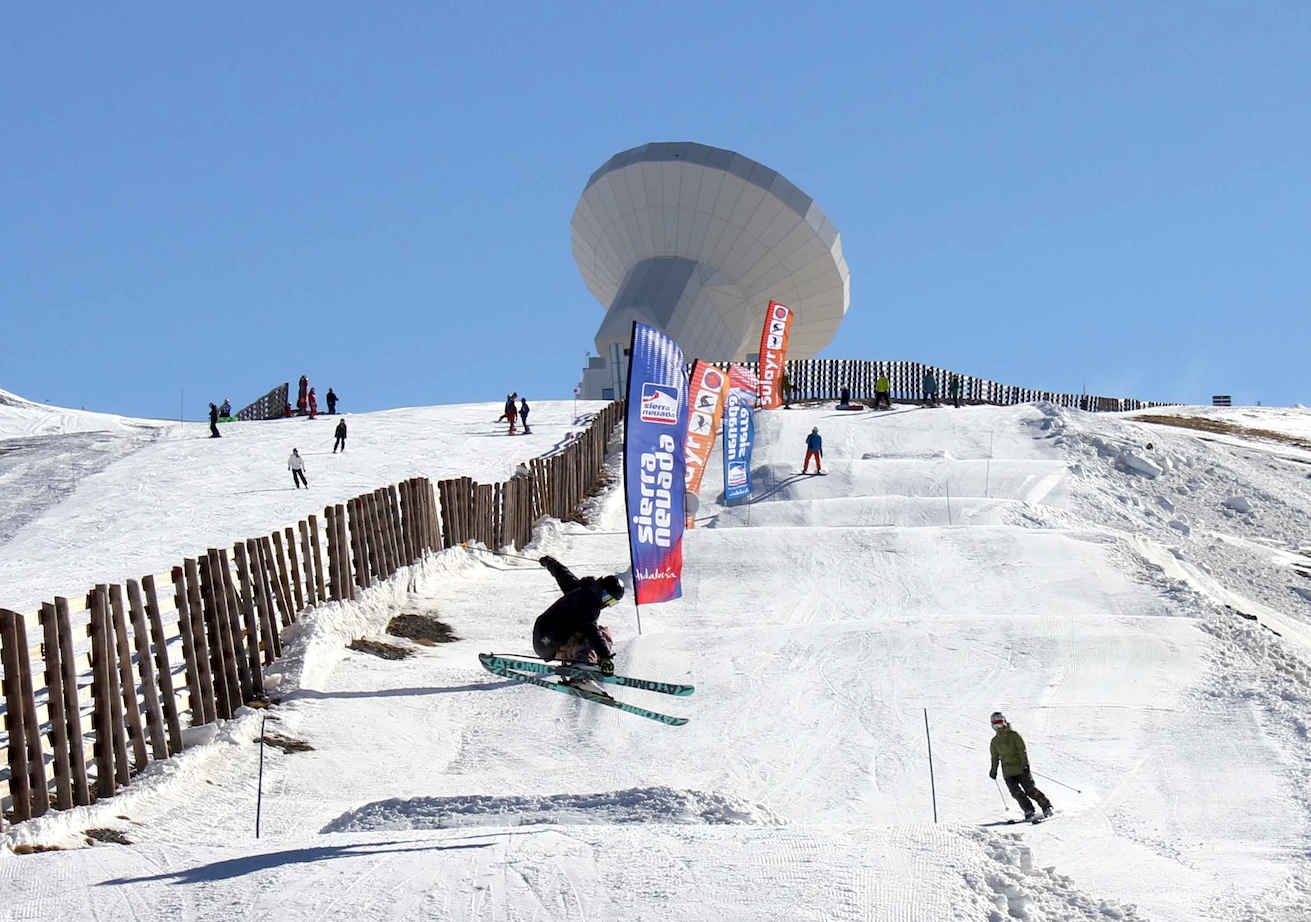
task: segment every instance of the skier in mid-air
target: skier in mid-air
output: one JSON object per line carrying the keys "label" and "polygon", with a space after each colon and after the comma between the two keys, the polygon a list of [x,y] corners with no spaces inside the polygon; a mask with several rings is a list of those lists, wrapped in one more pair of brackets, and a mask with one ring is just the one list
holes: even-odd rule
{"label": "skier in mid-air", "polygon": [[557,659],[567,663],[588,663],[598,665],[603,675],[614,675],[612,638],[608,629],[597,622],[603,609],[614,605],[624,596],[624,586],[617,576],[591,577],[577,577],[566,567],[550,556],[542,556],[539,561],[553,576],[564,594],[536,619],[533,630],[533,646],[537,655],[548,662]]}
{"label": "skier in mid-air", "polygon": [[1042,810],[1044,819],[1052,816],[1053,808],[1049,799],[1036,786],[1031,773],[1025,745],[1021,735],[1012,729],[1002,712],[994,712],[990,719],[995,734],[990,743],[991,762],[990,777],[996,780],[999,762],[1008,789],[1023,811],[1025,820],[1032,821],[1035,817],[1034,800]]}

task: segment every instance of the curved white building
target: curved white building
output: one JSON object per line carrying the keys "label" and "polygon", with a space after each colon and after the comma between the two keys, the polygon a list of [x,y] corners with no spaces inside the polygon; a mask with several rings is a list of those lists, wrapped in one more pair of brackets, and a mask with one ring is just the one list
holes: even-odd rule
{"label": "curved white building", "polygon": [[588,288],[608,311],[595,337],[598,355],[584,372],[581,395],[590,400],[622,396],[632,320],[659,327],[677,341],[687,359],[750,361],[756,359],[766,304],[776,299],[796,311],[789,342],[788,358],[812,358],[831,341],[850,304],[850,280],[838,232],[814,201],[780,174],[737,153],[692,142],[650,143],[615,155],[590,177],[571,220],[573,254]]}

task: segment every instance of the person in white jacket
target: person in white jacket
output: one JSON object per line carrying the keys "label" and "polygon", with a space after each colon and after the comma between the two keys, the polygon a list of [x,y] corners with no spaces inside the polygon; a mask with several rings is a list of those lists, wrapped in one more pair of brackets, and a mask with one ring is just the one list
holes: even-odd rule
{"label": "person in white jacket", "polygon": [[300,489],[302,483],[308,490],[308,483],[305,476],[305,468],[303,459],[299,454],[297,449],[293,449],[288,461],[288,468],[293,472],[293,479],[297,489]]}

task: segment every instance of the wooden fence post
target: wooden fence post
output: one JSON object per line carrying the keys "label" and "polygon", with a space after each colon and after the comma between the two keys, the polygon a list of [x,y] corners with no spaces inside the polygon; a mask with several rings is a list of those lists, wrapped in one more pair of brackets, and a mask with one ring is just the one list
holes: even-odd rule
{"label": "wooden fence post", "polygon": [[167,759],[169,755],[162,710],[150,648],[150,639],[147,632],[145,612],[139,585],[136,580],[128,580],[126,584],[129,608],[133,629],[133,636],[145,709],[146,724],[150,734],[151,749],[155,760]]}
{"label": "wooden fence post", "polygon": [[91,615],[89,627],[92,645],[93,691],[96,702],[97,785],[100,795],[106,797],[113,795],[118,784],[127,785],[130,780],[125,732],[117,669],[114,652],[115,644],[107,584],[99,584],[92,591],[89,608]]}
{"label": "wooden fence post", "polygon": [[284,626],[294,623],[298,620],[298,609],[295,604],[291,589],[288,565],[282,544],[281,534],[275,530],[271,535],[272,543],[271,547],[274,554],[273,559],[276,566],[277,581],[285,601],[286,611],[286,620]]}
{"label": "wooden fence post", "polygon": [[342,588],[342,578],[339,571],[337,551],[336,509],[332,505],[324,509],[326,527],[330,598],[334,601],[339,601],[343,599]]}
{"label": "wooden fence post", "polygon": [[[170,755],[180,753],[183,748],[179,714],[172,677],[172,672],[154,578],[152,574],[143,578],[142,583],[145,594],[145,604],[154,648],[159,690],[168,736]],[[183,623],[181,610],[179,612],[179,626]],[[184,635],[184,656],[186,640]]]}
{"label": "wooden fence post", "polygon": [[310,537],[313,554],[312,559],[316,589],[317,602],[323,602],[329,598],[325,585],[324,572],[320,546],[319,531],[316,516],[310,514],[307,520],[307,529]]}
{"label": "wooden fence post", "polygon": [[267,572],[263,562],[261,546],[256,539],[246,539],[244,546],[246,552],[241,558],[246,564],[259,619],[261,634],[264,640],[264,661],[267,666],[282,656],[280,634]]}
{"label": "wooden fence post", "polygon": [[385,567],[380,544],[378,526],[378,519],[375,498],[372,494],[366,494],[359,498],[363,516],[363,534],[367,557],[371,571],[380,579],[385,578]]}
{"label": "wooden fence post", "polygon": [[[232,702],[232,710],[234,714],[240,706],[262,694],[262,677],[252,673],[249,658],[249,648],[243,652],[243,633],[238,607],[238,602],[226,549],[210,549],[208,553],[214,582],[217,606],[215,611],[221,620],[221,635],[225,657],[230,657],[237,674],[237,687],[240,697]],[[256,643],[255,658],[255,674],[259,672],[257,637],[250,639]]]}
{"label": "wooden fence post", "polygon": [[116,652],[120,691],[128,735],[128,741],[132,747],[133,764],[137,772],[143,769],[149,761],[146,746],[140,709],[136,694],[136,678],[133,672],[121,586],[112,583],[109,587],[114,644]]}
{"label": "wooden fence post", "polygon": [[216,718],[215,695],[210,667],[210,659],[205,641],[203,622],[200,615],[198,579],[195,560],[187,559],[182,567],[173,567],[172,574],[175,590],[175,603],[179,617],[179,627],[182,637],[191,712],[191,726],[200,726],[212,721]]}
{"label": "wooden fence post", "polygon": [[305,600],[302,590],[302,584],[294,531],[292,526],[285,527],[286,553],[290,568],[291,585],[294,590],[295,605],[297,614],[306,608]]}
{"label": "wooden fence post", "polygon": [[315,567],[315,561],[312,554],[307,521],[303,518],[298,523],[304,569],[306,600],[310,607],[316,606],[322,598],[316,591],[316,584],[314,575]]}
{"label": "wooden fence post", "polygon": [[349,528],[350,549],[354,564],[354,582],[361,589],[368,588],[372,582],[365,546],[365,514],[362,499],[357,497],[347,501],[346,506]]}
{"label": "wooden fence post", "polygon": [[[265,698],[260,657],[260,634],[256,617],[248,595],[244,600],[238,595],[233,579],[232,570],[226,549],[219,549],[218,556],[226,592],[228,620],[234,643],[234,651],[242,679],[243,702]],[[245,652],[243,657],[241,640],[244,633],[245,639]]]}
{"label": "wooden fence post", "polygon": [[240,677],[236,667],[236,660],[232,637],[226,628],[226,613],[221,611],[219,607],[224,594],[215,559],[211,551],[207,551],[205,556],[198,557],[203,602],[202,609],[211,656],[211,663],[217,700],[217,717],[230,720],[242,699]]}
{"label": "wooden fence post", "polygon": [[337,534],[337,547],[339,556],[338,565],[342,575],[342,597],[347,600],[353,600],[357,597],[351,573],[351,566],[349,554],[349,543],[347,539],[347,525],[344,504],[336,504],[335,509],[335,522]]}
{"label": "wooden fence post", "polygon": [[74,801],[78,805],[91,804],[92,798],[86,768],[83,733],[76,666],[74,655],[74,640],[68,603],[65,597],[55,597],[55,609],[59,632],[59,641],[63,689],[67,715],[69,751]]}
{"label": "wooden fence post", "polygon": [[[67,712],[64,692],[62,668],[62,655],[55,606],[51,603],[43,603],[39,615],[43,632],[45,679],[48,694],[47,705],[51,727],[53,766],[56,789],[56,808],[62,810],[73,807]],[[71,706],[78,706],[75,696]]]}
{"label": "wooden fence post", "polygon": [[273,630],[281,631],[281,627],[288,627],[293,621],[292,605],[289,595],[281,581],[273,555],[273,550],[269,537],[261,536],[257,541],[260,552],[260,558],[273,591],[272,597],[280,614],[281,626],[278,619],[271,618]]}
{"label": "wooden fence post", "polygon": [[13,814],[16,821],[25,821],[32,817],[33,794],[29,769],[29,752],[20,675],[18,639],[22,629],[19,625],[22,619],[18,614],[6,609],[0,609],[0,661],[3,665],[3,691],[6,708],[6,722],[8,730],[8,762],[10,769],[10,787],[13,805]]}

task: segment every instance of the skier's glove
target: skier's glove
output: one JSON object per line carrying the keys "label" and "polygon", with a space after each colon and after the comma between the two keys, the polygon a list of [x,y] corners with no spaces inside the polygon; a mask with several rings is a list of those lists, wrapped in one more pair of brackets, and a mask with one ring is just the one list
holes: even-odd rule
{"label": "skier's glove", "polygon": [[1023,770],[1026,774],[1030,773],[1030,766],[1027,764],[1025,764]]}
{"label": "skier's glove", "polygon": [[614,664],[612,658],[605,658],[600,660],[599,667],[602,674],[606,676],[614,676]]}
{"label": "skier's glove", "polygon": [[997,774],[995,770],[994,771],[990,771],[989,776],[992,780],[996,780],[997,776]]}
{"label": "skier's glove", "polygon": [[559,562],[549,555],[544,555],[538,559],[539,564],[543,567],[549,568],[551,564],[556,564]]}

